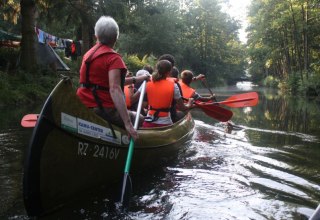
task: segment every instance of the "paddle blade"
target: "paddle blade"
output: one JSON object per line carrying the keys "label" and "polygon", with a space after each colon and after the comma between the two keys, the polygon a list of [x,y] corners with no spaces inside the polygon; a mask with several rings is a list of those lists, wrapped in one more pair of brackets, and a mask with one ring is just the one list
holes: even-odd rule
{"label": "paddle blade", "polygon": [[123,183],[121,193],[120,204],[121,202],[121,208],[126,209],[130,208],[129,207],[131,195],[132,189],[132,183],[130,175],[127,173],[125,173],[123,179]]}
{"label": "paddle blade", "polygon": [[197,106],[198,107],[203,110],[204,113],[208,115],[208,116],[220,121],[223,122],[229,121],[233,115],[233,112],[229,110],[228,110],[216,105],[204,105],[195,103]]}
{"label": "paddle blade", "polygon": [[221,104],[225,105],[229,107],[237,108],[248,107],[254,106],[258,104],[258,93],[256,92],[248,92],[250,93],[246,93],[234,95],[230,97],[224,101],[216,103],[214,104]]}
{"label": "paddle blade", "polygon": [[35,127],[37,120],[39,115],[37,114],[28,114],[24,116],[21,121],[21,126],[24,127]]}

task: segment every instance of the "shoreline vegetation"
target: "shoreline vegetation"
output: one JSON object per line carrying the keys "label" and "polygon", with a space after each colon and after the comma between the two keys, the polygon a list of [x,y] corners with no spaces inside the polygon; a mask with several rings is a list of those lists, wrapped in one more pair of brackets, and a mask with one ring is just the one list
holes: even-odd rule
{"label": "shoreline vegetation", "polygon": [[[29,72],[19,69],[12,64],[16,63],[19,51],[15,49],[9,52],[17,55],[6,56],[7,63],[7,67],[5,71],[0,69],[0,107],[7,106],[32,105],[43,103],[53,88],[60,80],[62,76],[67,76],[71,78],[75,89],[76,89],[79,82],[79,71],[82,59],[80,56],[75,60],[64,57],[63,53],[59,53],[60,57],[70,69],[70,71],[60,71],[52,70],[52,65],[44,66],[39,66],[33,71]],[[126,64],[129,70],[135,72],[143,68],[144,65],[155,65],[156,59],[153,55],[145,56],[141,59],[136,55],[129,55],[125,54],[123,57]],[[0,49],[0,59],[2,54]]]}
{"label": "shoreline vegetation", "polygon": [[[133,1],[122,0],[114,1],[98,1],[94,0],[78,1],[53,1],[13,0],[0,3],[0,42],[0,105],[16,105],[41,101],[46,97],[59,78],[60,72],[53,71],[46,67],[39,67],[39,61],[45,61],[50,58],[36,49],[36,44],[50,45],[60,49],[59,55],[70,68],[70,72],[61,72],[72,77],[76,83],[82,55],[92,47],[95,41],[93,28],[96,20],[103,15],[109,15],[119,22],[120,35],[115,48],[123,57],[130,71],[135,72],[145,64],[153,65],[156,58],[164,54],[172,54],[176,60],[176,65],[180,71],[188,69],[196,74],[204,74],[211,86],[233,85],[237,82],[247,80],[261,86],[276,88],[285,93],[320,99],[320,36],[320,21],[318,0],[305,1],[297,0],[288,1],[260,0],[251,1],[246,17],[250,21],[246,30],[248,38],[246,44],[240,41],[239,32],[241,25],[237,19],[221,9],[227,1],[207,0],[173,1],[175,0]],[[68,50],[72,59],[65,59]],[[71,45],[76,47],[72,53]],[[76,53],[78,59],[73,59]]]}
{"label": "shoreline vegetation", "polygon": [[[74,61],[65,57],[61,52],[59,55],[64,62],[70,67],[70,71],[55,71],[47,66],[40,66],[31,73],[12,66],[12,63],[16,62],[16,57],[18,57],[18,50],[15,50],[16,55],[7,56],[7,60],[9,56],[12,61],[8,62],[6,71],[0,70],[0,107],[7,106],[13,106],[26,105],[31,106],[35,104],[43,103],[53,88],[60,80],[62,76],[67,76],[71,78],[76,90],[79,80],[79,73],[82,57],[78,57],[78,59]],[[304,96],[310,99],[315,99],[320,101],[320,86],[316,84],[320,81],[320,79],[318,79],[302,82],[296,77],[287,81],[282,81],[269,75],[261,83],[253,82],[261,86],[271,88],[279,89],[280,92],[295,95]],[[141,59],[136,55],[129,55],[125,54],[123,57],[128,67],[128,69],[133,70],[134,73],[145,65],[154,65],[156,59],[153,55],[145,56]]]}

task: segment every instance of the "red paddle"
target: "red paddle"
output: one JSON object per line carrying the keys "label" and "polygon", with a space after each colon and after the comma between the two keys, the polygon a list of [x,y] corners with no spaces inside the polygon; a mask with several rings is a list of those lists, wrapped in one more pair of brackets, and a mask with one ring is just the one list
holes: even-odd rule
{"label": "red paddle", "polygon": [[201,105],[224,105],[229,107],[238,108],[254,106],[258,104],[258,94],[255,92],[249,92],[251,93],[246,93],[234,95],[228,98],[224,101],[218,102],[206,102],[208,103],[201,102]]}
{"label": "red paddle", "polygon": [[258,93],[256,92],[248,92],[250,93],[246,93],[234,95],[228,98],[224,101],[218,102],[214,104],[221,104],[225,105],[229,107],[238,108],[245,107],[254,106],[258,104]]}
{"label": "red paddle", "polygon": [[37,114],[28,114],[24,116],[21,121],[21,126],[24,127],[35,127],[35,125],[37,121],[39,115]]}
{"label": "red paddle", "polygon": [[208,116],[213,118],[222,122],[225,122],[230,120],[233,114],[233,112],[227,109],[225,109],[217,105],[208,105],[199,103],[195,103],[195,104],[198,108],[202,109],[204,113],[208,115]]}

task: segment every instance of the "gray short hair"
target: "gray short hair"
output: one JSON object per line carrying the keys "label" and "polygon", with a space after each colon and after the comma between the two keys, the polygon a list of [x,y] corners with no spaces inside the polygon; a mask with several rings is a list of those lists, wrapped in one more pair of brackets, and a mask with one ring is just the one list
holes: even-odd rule
{"label": "gray short hair", "polygon": [[116,41],[119,35],[119,28],[117,23],[112,17],[108,16],[101,16],[95,25],[95,34],[99,41],[100,42],[107,45],[113,45]]}

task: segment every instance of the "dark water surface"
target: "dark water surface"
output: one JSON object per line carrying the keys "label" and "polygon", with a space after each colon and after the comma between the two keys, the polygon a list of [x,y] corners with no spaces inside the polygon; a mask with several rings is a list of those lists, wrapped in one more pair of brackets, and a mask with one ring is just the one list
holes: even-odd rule
{"label": "dark water surface", "polygon": [[[285,97],[276,93],[249,86],[244,83],[235,87],[215,89],[219,100],[224,100],[231,95],[252,90],[259,93],[259,105],[252,108],[232,109],[234,116],[232,120],[236,126],[230,134],[225,132],[225,125],[207,116],[200,111],[194,111],[193,115],[196,121],[196,130],[192,140],[184,146],[177,160],[160,170],[155,171],[133,180],[134,191],[132,195],[132,201],[130,212],[123,214],[117,212],[103,193],[80,200],[48,217],[50,219],[198,219],[308,219],[320,201],[320,103],[313,100],[297,97]],[[27,219],[22,200],[22,166],[25,152],[31,133],[31,129],[24,129],[19,126],[19,121],[24,114],[33,113],[37,111],[3,109],[0,114],[0,219]]]}

